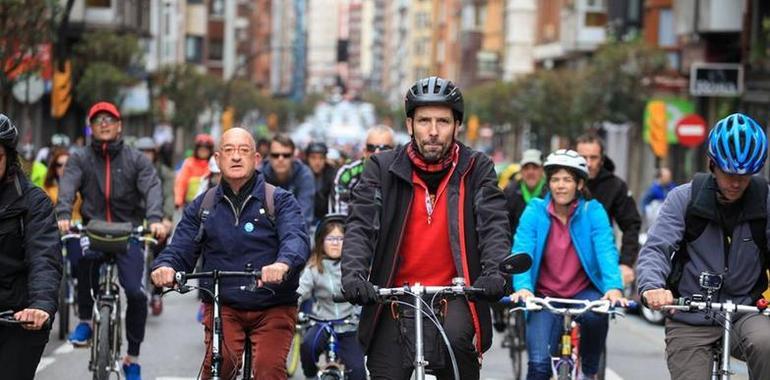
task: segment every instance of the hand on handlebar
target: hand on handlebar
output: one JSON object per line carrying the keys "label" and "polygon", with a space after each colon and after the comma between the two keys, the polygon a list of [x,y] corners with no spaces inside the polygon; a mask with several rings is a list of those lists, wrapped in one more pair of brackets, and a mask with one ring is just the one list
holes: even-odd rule
{"label": "hand on handlebar", "polygon": [[50,316],[48,312],[38,309],[31,308],[27,308],[15,313],[14,316],[15,319],[22,322],[32,322],[22,324],[21,327],[27,330],[40,330],[50,318]]}
{"label": "hand on handlebar", "polygon": [[628,300],[624,297],[622,292],[618,289],[611,289],[606,292],[602,298],[602,300],[610,300],[610,306],[617,306],[628,307]]}
{"label": "hand on handlebar", "polygon": [[279,284],[283,281],[285,276],[289,270],[289,267],[286,263],[277,262],[272,264],[262,267],[261,272],[261,279],[259,285],[260,287],[263,284]]}
{"label": "hand on handlebar", "polygon": [[473,284],[474,289],[475,288],[483,289],[483,292],[475,297],[470,295],[471,298],[478,298],[490,302],[495,302],[506,295],[506,280],[502,275],[496,274],[490,274],[488,275],[482,275],[477,278]]}
{"label": "hand on handlebar", "polygon": [[166,227],[162,224],[164,223],[152,223],[149,227],[150,231],[154,237],[155,236],[158,240],[164,240],[166,236],[167,232]]}
{"label": "hand on handlebar", "polygon": [[654,310],[660,310],[664,306],[673,304],[674,300],[673,296],[670,290],[664,289],[653,289],[647,290],[642,293],[643,298],[648,307],[652,308]]}
{"label": "hand on handlebar", "polygon": [[513,293],[510,297],[511,301],[511,303],[515,304],[521,301],[523,302],[532,297],[534,297],[534,294],[528,290],[524,289],[518,291]]}
{"label": "hand on handlebar", "polygon": [[176,271],[169,267],[160,267],[151,272],[151,277],[153,284],[159,287],[166,287],[170,288],[174,287],[175,283],[175,277]]}
{"label": "hand on handlebar", "polygon": [[377,302],[379,298],[376,290],[370,282],[363,279],[356,279],[347,283],[343,284],[343,295],[348,302],[359,305],[371,305]]}
{"label": "hand on handlebar", "polygon": [[60,233],[65,234],[69,232],[70,230],[71,224],[69,219],[63,219],[65,220],[60,220],[57,222]]}

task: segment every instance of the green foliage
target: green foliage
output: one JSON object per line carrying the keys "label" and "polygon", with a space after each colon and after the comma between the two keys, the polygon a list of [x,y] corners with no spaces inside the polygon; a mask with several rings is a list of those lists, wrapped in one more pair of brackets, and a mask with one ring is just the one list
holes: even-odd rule
{"label": "green foliage", "polygon": [[224,85],[218,77],[202,73],[195,67],[191,65],[178,65],[166,67],[158,71],[153,78],[154,84],[160,95],[165,97],[174,104],[174,111],[171,121],[174,125],[183,127],[193,132],[197,121],[199,113],[216,103],[220,103],[224,90]]}
{"label": "green foliage", "polygon": [[122,34],[103,32],[84,33],[80,42],[73,46],[75,81],[76,85],[75,98],[79,104],[85,108],[89,107],[95,102],[102,100],[107,100],[117,104],[121,103],[120,93],[121,89],[136,83],[140,78],[133,77],[127,73],[141,66],[142,51],[137,36],[130,34]]}

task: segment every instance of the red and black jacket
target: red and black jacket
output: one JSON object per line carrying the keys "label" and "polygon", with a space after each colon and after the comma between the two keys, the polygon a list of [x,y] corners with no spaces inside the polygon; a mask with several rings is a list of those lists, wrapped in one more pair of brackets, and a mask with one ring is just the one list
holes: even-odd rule
{"label": "red and black jacket", "polygon": [[[343,286],[360,278],[368,278],[374,286],[391,287],[396,273],[398,254],[413,197],[412,166],[405,147],[378,154],[367,160],[361,179],[353,190],[347,222],[342,257],[342,278]],[[511,239],[504,197],[497,184],[493,163],[483,154],[460,144],[459,159],[457,165],[450,178],[447,190],[447,203],[449,218],[449,230],[452,253],[457,273],[465,279],[467,284],[471,284],[482,274],[498,272],[498,263],[511,253]],[[471,304],[471,311],[477,336],[476,343],[478,352],[485,352],[492,344],[492,329],[488,302],[476,302]],[[367,352],[384,307],[379,304],[363,307],[358,333],[360,341]]]}

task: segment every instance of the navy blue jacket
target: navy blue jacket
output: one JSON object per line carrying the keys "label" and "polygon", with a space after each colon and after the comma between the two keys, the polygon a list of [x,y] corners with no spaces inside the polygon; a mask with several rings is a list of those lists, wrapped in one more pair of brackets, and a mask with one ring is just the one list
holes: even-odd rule
{"label": "navy blue jacket", "polygon": [[267,182],[275,186],[280,187],[290,192],[295,196],[297,200],[306,224],[308,228],[313,225],[314,215],[315,181],[312,170],[307,166],[297,159],[292,162],[292,173],[291,177],[287,183],[279,183],[272,168],[269,161],[265,161],[262,166],[261,170]]}
{"label": "navy blue jacket", "polygon": [[[204,235],[199,244],[194,241],[199,228],[199,211],[204,195],[199,196],[185,208],[184,214],[175,231],[172,241],[153,262],[153,269],[166,265],[177,271],[193,272],[199,255],[202,255],[203,271],[220,270],[243,271],[247,263],[251,263],[255,269],[277,262],[286,263],[290,268],[287,278],[279,285],[268,285],[273,292],[267,289],[258,289],[254,292],[240,289],[241,285],[248,285],[248,280],[236,278],[225,279],[220,282],[220,296],[223,304],[239,309],[250,310],[259,310],[278,305],[296,304],[299,278],[309,254],[309,240],[298,203],[291,193],[277,187],[274,194],[275,222],[268,219],[265,200],[264,177],[256,171],[257,178],[251,194],[239,212],[235,212],[221,187],[217,187],[214,205],[204,223]],[[201,280],[202,286],[211,289],[211,280]]]}

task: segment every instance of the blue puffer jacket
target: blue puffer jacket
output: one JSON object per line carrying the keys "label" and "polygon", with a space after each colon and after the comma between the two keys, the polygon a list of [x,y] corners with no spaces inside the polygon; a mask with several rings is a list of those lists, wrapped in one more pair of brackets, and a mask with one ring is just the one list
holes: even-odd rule
{"label": "blue puffer jacket", "polygon": [[[581,198],[569,223],[569,228],[573,243],[583,268],[591,282],[600,292],[604,293],[611,289],[624,289],[619,268],[619,254],[615,244],[613,233],[606,211],[598,201],[594,200],[586,201]],[[514,286],[516,290],[527,289],[534,293],[546,243],[551,224],[551,218],[547,208],[552,199],[549,193],[544,199],[532,199],[522,215],[516,231],[512,253],[527,253],[533,257],[533,265],[527,272],[514,276]]]}
{"label": "blue puffer jacket", "polygon": [[[257,178],[250,196],[244,203],[241,211],[236,213],[226,198],[221,187],[217,187],[214,205],[204,223],[204,237],[199,245],[195,240],[199,227],[199,212],[205,193],[199,196],[185,208],[184,214],[176,229],[172,241],[153,262],[153,269],[165,265],[179,271],[193,272],[199,254],[203,256],[203,271],[210,271],[214,269],[232,271],[243,271],[248,262],[256,269],[277,262],[286,263],[290,268],[286,280],[279,285],[269,286],[275,294],[267,289],[258,289],[254,292],[243,290],[239,287],[249,284],[247,280],[235,278],[221,280],[220,293],[223,304],[239,309],[258,310],[278,305],[296,304],[299,278],[309,254],[309,240],[297,200],[288,192],[277,187],[274,194],[275,224],[268,218],[265,203],[264,177],[257,171]],[[200,284],[211,289],[211,280],[202,280]]]}

